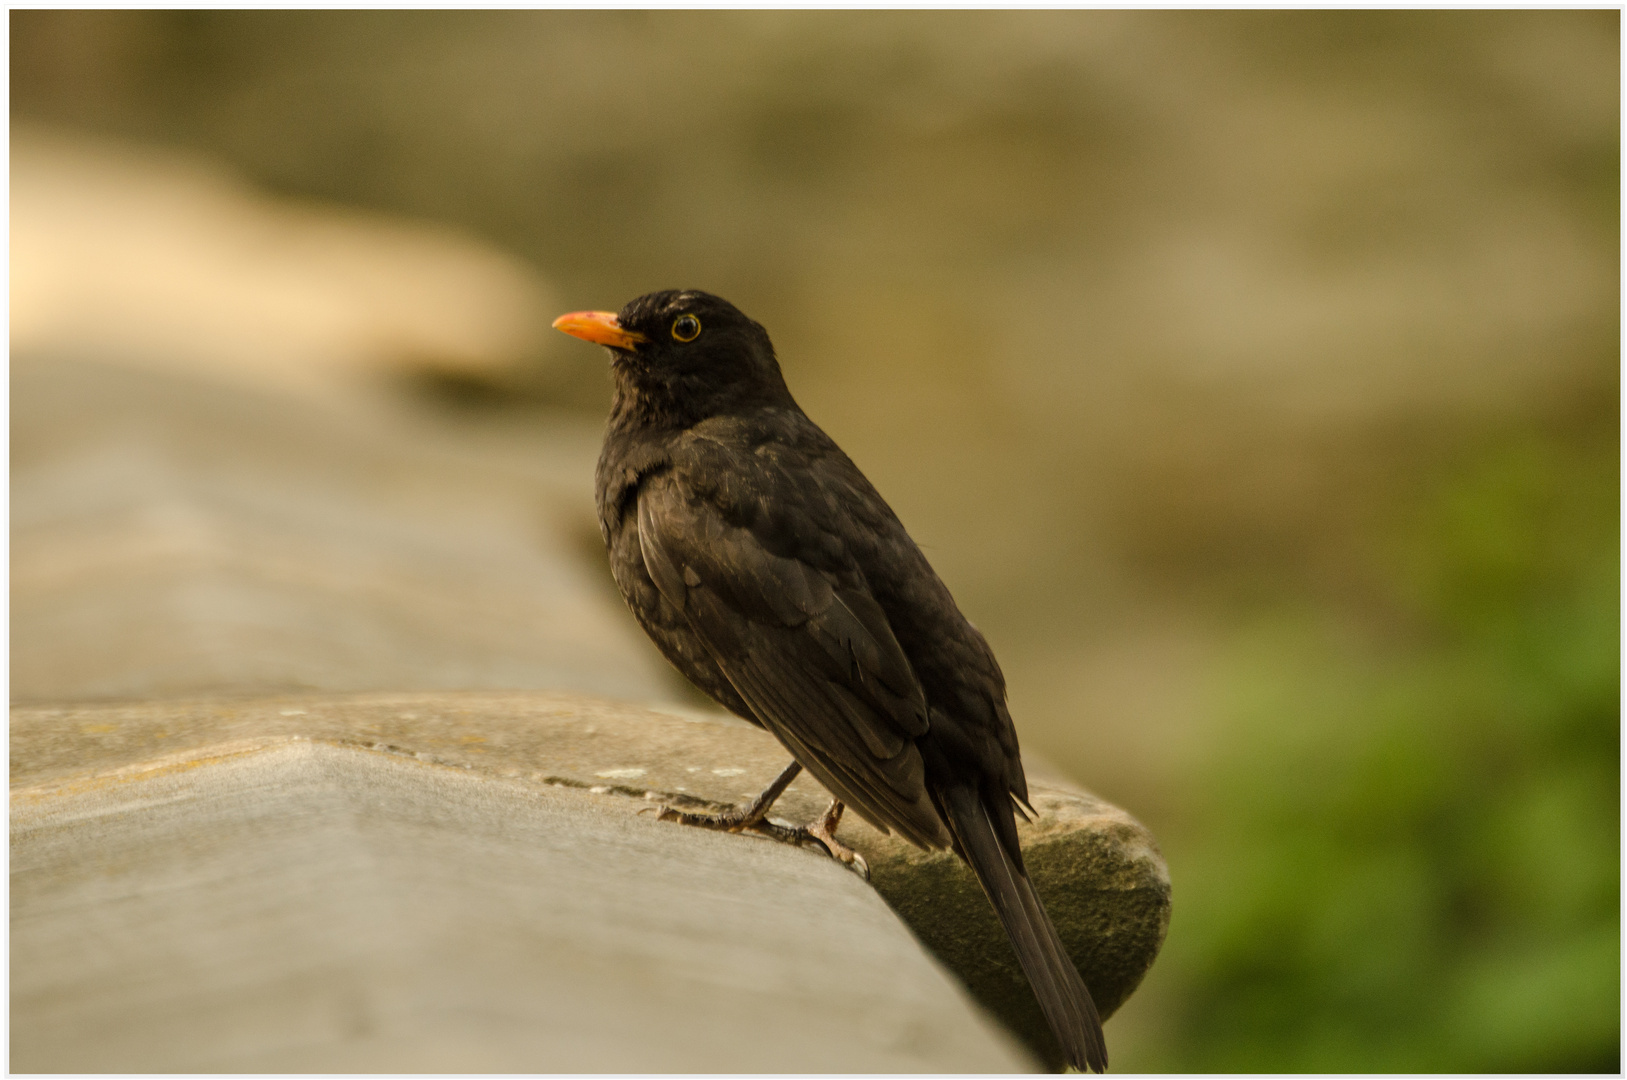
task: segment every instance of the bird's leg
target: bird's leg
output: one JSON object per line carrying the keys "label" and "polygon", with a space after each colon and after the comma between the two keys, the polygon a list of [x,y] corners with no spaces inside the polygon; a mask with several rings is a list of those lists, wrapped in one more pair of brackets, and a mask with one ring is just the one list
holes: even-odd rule
{"label": "bird's leg", "polygon": [[833,800],[822,817],[806,826],[806,832],[821,843],[833,858],[849,866],[868,881],[870,876],[868,865],[862,856],[836,839],[834,834],[844,813],[844,805],[838,798]]}
{"label": "bird's leg", "polygon": [[785,843],[801,846],[813,841],[822,846],[829,855],[869,880],[869,868],[863,857],[836,839],[834,835],[845,810],[841,800],[833,799],[822,817],[804,827],[789,827],[766,819],[767,811],[801,771],[801,765],[793,760],[782,773],[760,794],[747,805],[734,807],[717,814],[700,814],[677,810],[665,804],[655,809],[657,819],[691,826],[730,832],[751,831]]}
{"label": "bird's leg", "polygon": [[717,814],[697,814],[678,810],[662,805],[656,815],[658,820],[723,831],[736,832],[756,827],[762,822],[768,810],[801,771],[802,766],[793,760],[779,776],[747,806],[735,807]]}

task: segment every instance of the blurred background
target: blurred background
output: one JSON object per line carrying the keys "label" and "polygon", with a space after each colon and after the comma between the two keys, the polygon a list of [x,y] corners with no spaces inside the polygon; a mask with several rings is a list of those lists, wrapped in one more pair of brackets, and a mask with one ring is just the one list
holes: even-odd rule
{"label": "blurred background", "polygon": [[[11,13],[13,358],[90,356],[112,369],[254,387],[272,401],[402,415],[438,441],[516,460],[546,443],[568,460],[562,550],[607,590],[586,478],[610,387],[601,355],[545,328],[553,315],[675,286],[719,292],[770,329],[794,393],[886,495],[1003,661],[1023,745],[1138,816],[1162,839],[1176,908],[1163,957],[1108,1029],[1116,1068],[1129,1071],[1619,1071],[1619,16],[1618,12],[44,12]],[[486,681],[526,685],[523,656]]]}

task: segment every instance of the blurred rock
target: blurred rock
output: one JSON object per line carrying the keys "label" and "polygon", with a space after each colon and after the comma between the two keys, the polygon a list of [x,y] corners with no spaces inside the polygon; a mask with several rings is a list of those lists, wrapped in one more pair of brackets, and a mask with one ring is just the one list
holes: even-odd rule
{"label": "blurred rock", "polygon": [[[74,793],[110,792],[149,776],[310,745],[370,751],[463,770],[473,778],[582,791],[601,797],[600,811],[632,819],[638,809],[666,802],[703,810],[752,796],[780,771],[788,757],[769,734],[724,715],[664,714],[567,694],[386,694],[13,709],[12,720],[14,813],[35,814]],[[1031,792],[1038,819],[1023,829],[1026,856],[1037,887],[1106,1017],[1133,991],[1160,950],[1171,909],[1168,873],[1149,833],[1123,812],[1038,769],[1031,769]],[[1051,1065],[1061,1063],[997,921],[971,875],[951,855],[922,853],[848,815],[838,834],[870,861],[876,890],[983,1005],[1013,1028]],[[822,811],[829,796],[804,774],[776,804],[775,817],[798,824]],[[774,1068],[819,1071],[822,1065],[789,1059]],[[744,847],[777,846],[753,837],[727,837]],[[464,827],[453,803],[447,830]],[[508,787],[493,787],[489,799],[507,799]],[[662,824],[677,835],[696,832]]]}
{"label": "blurred rock", "polygon": [[217,163],[175,152],[23,127],[11,135],[11,343],[14,350],[43,353],[81,350],[123,363],[230,379],[306,393],[330,394],[385,369],[406,367],[461,374],[497,371],[539,354],[541,337],[558,304],[551,289],[522,261],[451,227],[262,195]]}
{"label": "blurred rock", "polygon": [[14,790],[11,819],[11,1066],[19,1071],[120,1072],[1011,1072],[1029,1067],[1022,1054],[961,992],[861,880],[827,858],[787,846],[666,826],[585,791],[485,776],[332,743],[289,740],[222,748],[44,789]]}
{"label": "blurred rock", "polygon": [[13,700],[75,700],[297,690],[570,688],[645,700],[664,696],[670,684],[661,661],[575,548],[592,531],[590,481],[598,425],[539,416],[504,451],[381,411],[344,410],[207,382],[79,361],[18,357],[12,366],[11,685]]}

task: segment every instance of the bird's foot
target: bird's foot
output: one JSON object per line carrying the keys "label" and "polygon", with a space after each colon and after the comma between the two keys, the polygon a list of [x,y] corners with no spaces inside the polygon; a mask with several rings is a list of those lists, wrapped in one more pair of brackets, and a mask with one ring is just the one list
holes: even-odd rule
{"label": "bird's foot", "polygon": [[847,866],[867,881],[871,876],[867,863],[861,855],[836,839],[834,834],[844,813],[844,804],[838,800],[833,800],[826,812],[820,819],[810,823],[803,831],[822,845],[831,857]]}
{"label": "bird's foot", "polygon": [[733,833],[751,832],[780,842],[798,846],[820,847],[824,842],[809,828],[795,827],[781,821],[768,818],[764,813],[755,811],[754,805],[732,807],[717,813],[701,813],[679,810],[668,805],[663,804],[644,808],[639,813],[653,813],[657,820],[671,822],[689,826]]}
{"label": "bird's foot", "polygon": [[773,836],[773,830],[785,831],[787,827],[774,825],[766,820],[767,811],[801,771],[801,766],[793,760],[765,790],[745,806],[734,806],[715,814],[704,814],[678,810],[665,804],[654,808],[657,820],[674,822],[690,826],[737,833],[745,830],[766,831]]}
{"label": "bird's foot", "polygon": [[780,842],[801,846],[816,846],[867,880],[870,876],[868,865],[862,856],[834,837],[845,808],[839,800],[833,800],[822,817],[804,827],[795,827],[767,817],[767,811],[801,769],[794,760],[764,792],[747,805],[730,807],[716,813],[702,813],[680,810],[665,804],[644,808],[640,813],[653,812],[658,820],[731,833],[752,832]]}
{"label": "bird's foot", "polygon": [[645,810],[654,812],[657,820],[677,823],[693,827],[712,829],[717,831],[738,832],[749,828],[761,821],[761,815],[753,817],[751,813],[752,807],[734,806],[718,813],[708,814],[680,810],[668,805],[662,804]]}

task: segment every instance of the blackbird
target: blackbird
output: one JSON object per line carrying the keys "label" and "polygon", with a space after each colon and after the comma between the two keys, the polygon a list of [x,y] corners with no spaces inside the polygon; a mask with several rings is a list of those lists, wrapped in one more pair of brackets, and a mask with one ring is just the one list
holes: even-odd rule
{"label": "blackbird", "polygon": [[559,317],[554,327],[609,349],[616,384],[607,433],[595,476],[598,517],[615,581],[637,620],[672,664],[719,704],[775,735],[795,761],[750,805],[713,817],[663,810],[662,817],[731,830],[753,827],[804,766],[836,799],[812,831],[838,856],[852,857],[831,837],[844,804],[877,827],[929,849],[950,848],[969,864],[999,916],[1051,1029],[1075,1068],[1104,1071],[1108,1060],[1096,1006],[1027,878],[1014,818],[1028,815],[1026,784],[1000,667],[981,633],[971,625],[889,506],[846,454],[796,405],[765,329],[717,295],[671,289],[638,297],[617,312],[578,312]]}

